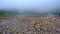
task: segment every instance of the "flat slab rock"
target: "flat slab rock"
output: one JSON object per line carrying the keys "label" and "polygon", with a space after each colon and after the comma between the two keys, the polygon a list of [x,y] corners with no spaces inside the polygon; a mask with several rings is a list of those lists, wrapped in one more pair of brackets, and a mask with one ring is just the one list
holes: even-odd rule
{"label": "flat slab rock", "polygon": [[27,16],[13,16],[15,17],[11,17],[1,18],[0,21],[0,34],[60,34],[60,17],[49,17],[51,16],[47,17],[39,17]]}

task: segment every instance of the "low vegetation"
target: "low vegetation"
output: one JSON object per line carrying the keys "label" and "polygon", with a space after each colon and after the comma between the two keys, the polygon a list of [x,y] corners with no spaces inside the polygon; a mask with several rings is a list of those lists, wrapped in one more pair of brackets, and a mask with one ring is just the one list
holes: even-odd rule
{"label": "low vegetation", "polygon": [[10,11],[4,10],[0,10],[0,17],[3,17],[12,16],[16,15],[16,11]]}
{"label": "low vegetation", "polygon": [[54,10],[53,10],[49,12],[42,12],[44,11],[37,12],[33,10],[34,11],[30,10],[32,11],[28,10],[29,11],[25,10],[23,13],[23,11],[13,10],[0,10],[0,17],[12,16],[20,15],[24,15],[33,16],[47,16],[48,14],[52,14],[56,16],[60,16],[60,10],[58,9]]}

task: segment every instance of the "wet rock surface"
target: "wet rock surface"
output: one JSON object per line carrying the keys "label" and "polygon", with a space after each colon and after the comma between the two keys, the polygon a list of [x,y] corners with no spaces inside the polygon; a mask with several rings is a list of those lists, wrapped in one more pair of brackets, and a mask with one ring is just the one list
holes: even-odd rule
{"label": "wet rock surface", "polygon": [[14,16],[16,17],[11,17],[1,18],[0,21],[0,34],[60,34],[60,17],[53,17],[49,16],[43,17],[39,17],[27,16]]}

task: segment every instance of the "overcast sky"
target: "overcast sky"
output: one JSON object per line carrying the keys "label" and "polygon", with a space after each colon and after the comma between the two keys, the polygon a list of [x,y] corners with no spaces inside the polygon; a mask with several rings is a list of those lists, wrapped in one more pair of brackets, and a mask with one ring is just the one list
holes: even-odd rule
{"label": "overcast sky", "polygon": [[54,9],[60,7],[59,4],[60,6],[60,0],[0,0],[0,9],[3,8],[12,8],[25,9],[38,9],[47,10]]}

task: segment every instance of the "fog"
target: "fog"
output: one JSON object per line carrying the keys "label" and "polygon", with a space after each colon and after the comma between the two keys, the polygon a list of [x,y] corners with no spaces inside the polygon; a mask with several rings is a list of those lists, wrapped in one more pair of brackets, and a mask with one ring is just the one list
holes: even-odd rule
{"label": "fog", "polygon": [[9,9],[13,8],[18,9],[25,9],[30,10],[28,9],[40,10],[47,10],[45,11],[54,9],[59,8],[60,8],[60,0],[0,0],[0,9]]}
{"label": "fog", "polygon": [[50,14],[52,14],[58,16],[56,15],[60,16],[60,0],[0,0],[0,13],[6,15],[4,14],[13,15],[26,15],[39,16],[44,16]]}

